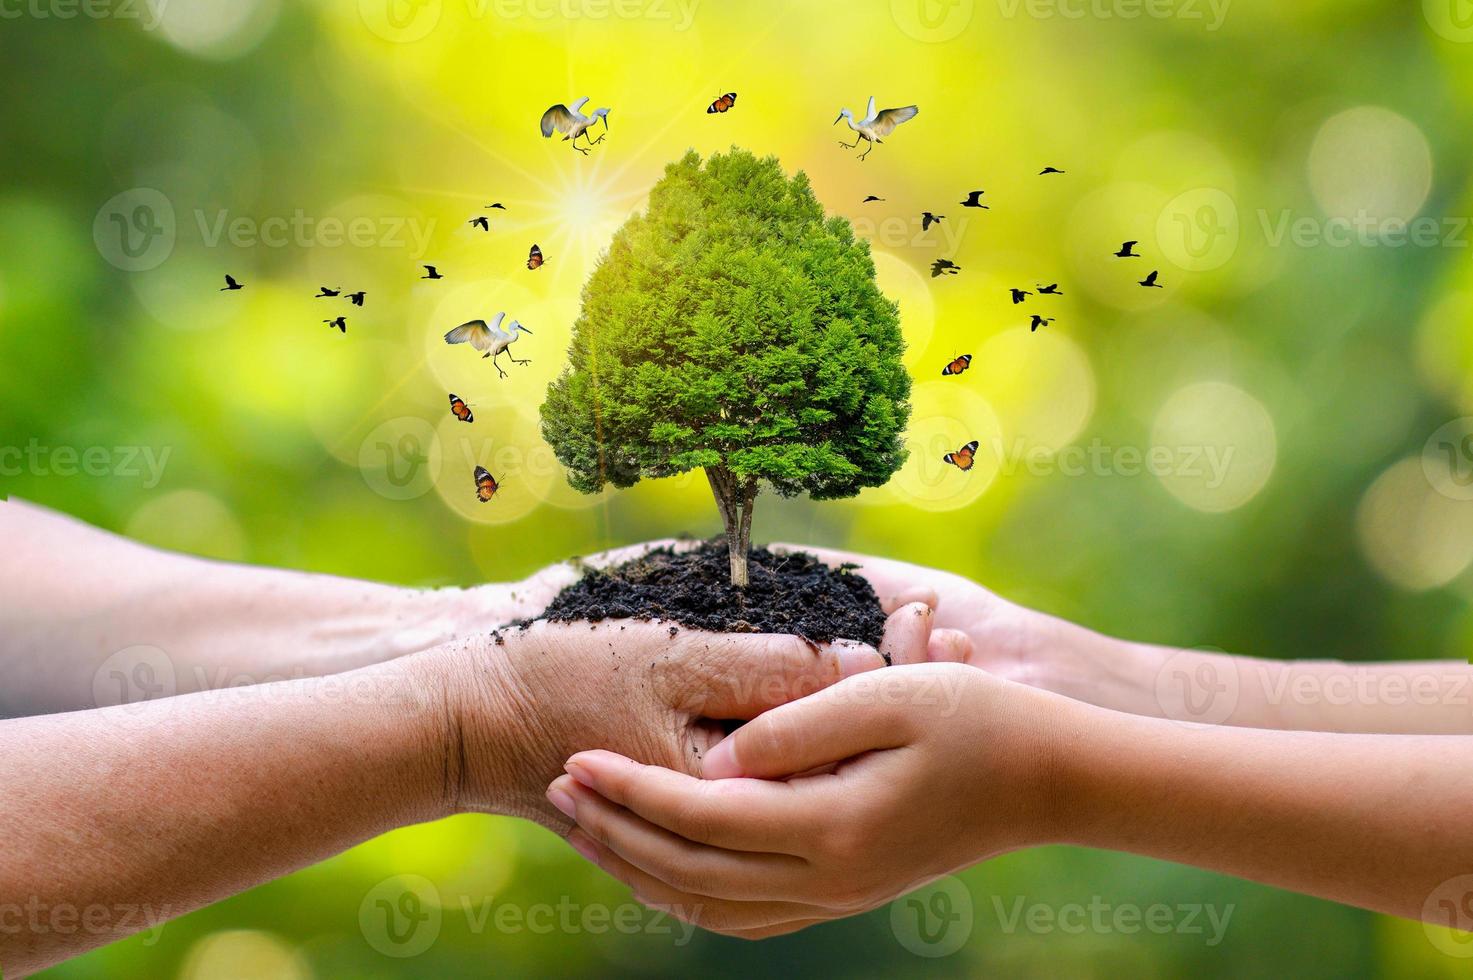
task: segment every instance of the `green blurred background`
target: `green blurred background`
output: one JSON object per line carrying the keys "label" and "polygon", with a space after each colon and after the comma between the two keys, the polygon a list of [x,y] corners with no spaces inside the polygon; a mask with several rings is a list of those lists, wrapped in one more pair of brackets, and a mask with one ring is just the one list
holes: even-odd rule
{"label": "green blurred background", "polygon": [[[1460,496],[1473,460],[1439,455],[1473,416],[1472,232],[1473,22],[1463,0],[1218,0],[930,0],[718,3],[713,0],[152,0],[10,0],[0,14],[0,446],[36,449],[0,488],[148,542],[198,554],[425,586],[511,579],[574,553],[720,525],[703,479],[673,479],[591,498],[572,493],[536,428],[541,392],[560,366],[582,283],[605,242],[673,158],[739,144],[808,173],[825,205],[872,239],[882,285],[900,304],[916,386],[911,461],[889,486],[838,504],[763,499],[755,537],[842,545],[964,572],[1017,600],[1122,636],[1280,657],[1468,657],[1473,648],[1473,505]],[[348,854],[51,971],[53,977],[438,977],[460,975],[729,975],[821,969],[855,975],[1454,977],[1468,970],[1420,926],[1159,862],[1060,848],[1009,856],[962,877],[975,914],[957,952],[933,958],[887,910],[758,945],[673,931],[548,834],[510,821],[469,817],[387,835]],[[1209,906],[1232,917],[1218,944],[1174,914],[1169,934],[1008,924],[1023,905]],[[439,342],[447,327],[502,308],[538,332],[516,346],[534,362],[500,383],[485,364]],[[608,139],[586,159],[535,131],[543,108],[584,95],[613,108]],[[838,147],[834,116],[869,97],[922,110],[862,163]],[[409,889],[431,914],[408,947],[385,942],[370,910]],[[66,476],[53,453],[105,447],[107,472]],[[483,462],[504,482],[493,506],[475,505],[469,471]],[[118,446],[169,454],[159,481],[128,468]],[[972,437],[983,441],[977,468],[965,478],[938,458]],[[1006,288],[1057,281],[1065,296],[1013,307]],[[369,290],[364,310],[311,297],[319,284]],[[458,428],[446,410],[446,390],[472,402],[479,425]],[[940,368],[958,352],[975,355],[970,373],[942,383]],[[740,93],[733,112],[710,117],[704,106],[729,89]],[[1170,472],[1141,472],[1138,456],[1161,446]],[[1123,263],[1108,254],[1129,237],[1148,257]],[[989,212],[957,206],[971,188],[986,188]],[[962,265],[959,277],[930,278],[937,256]],[[495,200],[489,235],[465,223]],[[418,262],[437,263],[449,279],[422,284]],[[523,268],[532,241],[548,255],[539,273]],[[1230,464],[1218,475],[1192,459],[1212,453]],[[242,293],[217,292],[227,271],[248,284]],[[347,312],[346,338],[320,321]],[[1164,291],[1134,285],[1159,267]],[[1029,311],[1059,318],[1030,334]],[[922,209],[948,218],[922,234]]]}

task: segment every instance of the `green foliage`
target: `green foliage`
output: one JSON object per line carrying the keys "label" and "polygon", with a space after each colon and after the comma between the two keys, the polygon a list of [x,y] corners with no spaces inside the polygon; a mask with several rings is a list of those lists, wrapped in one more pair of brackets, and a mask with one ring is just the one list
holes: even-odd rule
{"label": "green foliage", "polygon": [[869,249],[843,218],[826,218],[804,173],[788,179],[777,161],[734,148],[703,163],[694,151],[670,166],[651,192],[648,210],[627,220],[585,286],[581,314],[574,326],[569,367],[551,384],[542,411],[543,434],[570,472],[572,486],[587,493],[702,467],[723,469],[739,485],[756,478],[784,495],[806,492],[819,499],[846,497],[886,482],[906,458],[901,438],[909,413],[910,380],[900,361],[903,347],[896,306],[878,290]]}

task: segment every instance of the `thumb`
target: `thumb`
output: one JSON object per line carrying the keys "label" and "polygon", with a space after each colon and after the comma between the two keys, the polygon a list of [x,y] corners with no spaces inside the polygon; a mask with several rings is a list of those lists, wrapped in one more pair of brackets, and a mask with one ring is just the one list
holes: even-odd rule
{"label": "thumb", "polygon": [[902,698],[887,696],[881,689],[889,678],[908,674],[912,667],[895,670],[881,670],[853,676],[819,692],[767,711],[718,743],[706,755],[702,768],[703,778],[716,779],[738,777],[779,778],[802,773],[870,751],[899,747],[913,740]]}
{"label": "thumb", "polygon": [[896,609],[887,619],[880,650],[888,664],[899,665],[926,662],[934,617],[934,609],[923,602],[911,602]]}

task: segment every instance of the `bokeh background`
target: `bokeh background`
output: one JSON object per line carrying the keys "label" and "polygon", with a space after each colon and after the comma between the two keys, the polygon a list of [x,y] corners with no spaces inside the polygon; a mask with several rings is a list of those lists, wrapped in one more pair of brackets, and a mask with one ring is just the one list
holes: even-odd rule
{"label": "bokeh background", "polygon": [[[1473,646],[1473,323],[1469,167],[1473,128],[1473,20],[1461,0],[1155,0],[900,0],[718,3],[711,0],[120,0],[83,7],[60,0],[0,6],[0,446],[35,449],[0,478],[1,489],[151,543],[202,555],[428,586],[517,578],[570,555],[678,532],[715,533],[719,523],[703,479],[672,479],[590,498],[569,491],[535,421],[544,388],[560,367],[583,282],[607,239],[672,159],[741,145],[808,172],[823,203],[871,239],[882,286],[899,302],[916,382],[910,463],[889,485],[847,502],[761,501],[755,537],[842,545],[956,570],[1022,602],[1131,638],[1280,657],[1467,658]],[[547,833],[507,820],[469,817],[391,834],[325,863],[51,971],[51,977],[439,977],[459,975],[731,975],[821,969],[852,975],[1455,977],[1469,967],[1424,927],[1160,862],[1062,848],[1012,855],[961,877],[973,914],[947,957],[887,910],[758,945],[670,930]],[[448,326],[504,308],[537,332],[516,345],[533,363],[500,382],[483,362],[439,342]],[[1170,933],[1018,924],[1023,907],[1172,907]],[[543,108],[584,95],[612,108],[608,139],[586,158],[536,133]],[[921,111],[861,164],[830,122],[870,97]],[[360,912],[409,891],[428,912],[406,945]],[[66,475],[55,450],[107,449],[101,472]],[[488,464],[506,488],[490,507],[474,504],[470,471]],[[964,477],[939,458],[971,437],[983,441],[976,470]],[[364,310],[311,296],[320,284],[369,290]],[[1179,905],[1232,911],[1224,934],[1187,921]],[[1058,281],[1065,295],[1013,306],[1006,289]],[[447,390],[471,401],[480,421],[462,428],[446,412]],[[969,374],[943,382],[939,369],[958,352],[975,355]],[[134,447],[165,461],[158,477],[125,461]],[[1109,258],[1124,238],[1141,240],[1142,260]],[[986,188],[990,211],[958,207],[970,189]],[[703,108],[729,89],[740,97],[726,116]],[[960,276],[931,279],[936,257],[955,260]],[[548,255],[537,274],[523,268],[533,241]],[[448,279],[421,283],[419,262],[438,264]],[[241,293],[217,292],[226,272],[249,284]],[[1163,291],[1134,284],[1156,267]],[[923,234],[922,209],[947,218]],[[347,313],[346,337],[321,324]],[[1031,311],[1058,320],[1030,333]],[[466,224],[489,212],[490,234]]]}

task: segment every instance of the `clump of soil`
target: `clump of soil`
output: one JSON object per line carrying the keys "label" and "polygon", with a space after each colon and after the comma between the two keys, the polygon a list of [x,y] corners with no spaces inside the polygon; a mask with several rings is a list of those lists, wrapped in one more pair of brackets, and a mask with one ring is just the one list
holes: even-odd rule
{"label": "clump of soil", "polygon": [[820,644],[844,637],[879,647],[886,619],[872,586],[860,575],[828,567],[813,556],[800,553],[775,554],[764,548],[752,550],[749,561],[749,585],[743,590],[730,585],[728,549],[724,541],[708,542],[689,550],[655,549],[632,561],[603,570],[593,570],[561,593],[542,616],[552,622],[597,621],[608,619],[663,619],[694,629],[716,632],[788,633]]}

